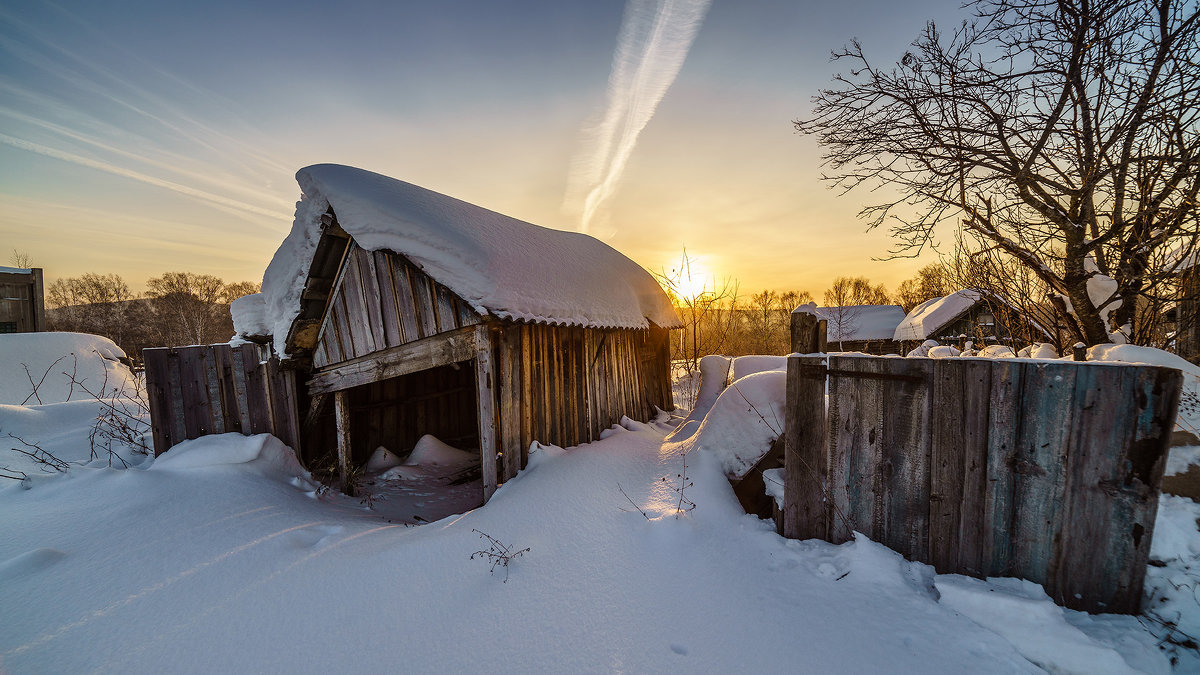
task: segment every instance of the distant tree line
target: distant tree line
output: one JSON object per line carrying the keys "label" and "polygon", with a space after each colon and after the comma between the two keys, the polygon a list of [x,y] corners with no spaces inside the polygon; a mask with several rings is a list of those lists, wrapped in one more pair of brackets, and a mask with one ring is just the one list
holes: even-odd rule
{"label": "distant tree line", "polygon": [[82,276],[58,279],[46,288],[47,320],[51,330],[89,333],[109,337],[135,361],[140,361],[142,349],[148,347],[215,343],[228,341],[234,333],[229,306],[234,299],[260,290],[258,284],[246,281],[227,283],[215,276],[185,272],[170,272],[147,280],[147,291],[141,296],[134,294],[120,275],[87,273]]}

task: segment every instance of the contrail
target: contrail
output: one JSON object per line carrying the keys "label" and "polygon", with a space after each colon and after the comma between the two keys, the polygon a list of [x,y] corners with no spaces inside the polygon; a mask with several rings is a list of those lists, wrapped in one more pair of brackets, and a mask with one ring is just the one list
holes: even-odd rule
{"label": "contrail", "polygon": [[581,209],[580,232],[587,232],[599,208],[613,193],[637,142],[638,136],[653,116],[658,105],[678,74],[712,0],[628,0],[622,21],[607,90],[607,106],[602,122],[585,137],[570,178],[567,205]]}
{"label": "contrail", "polygon": [[152,176],[104,162],[85,157],[0,133],[0,143],[53,158],[139,181],[205,201],[217,206],[260,215],[275,219],[285,219],[289,215],[283,211],[273,211],[177,183]]}

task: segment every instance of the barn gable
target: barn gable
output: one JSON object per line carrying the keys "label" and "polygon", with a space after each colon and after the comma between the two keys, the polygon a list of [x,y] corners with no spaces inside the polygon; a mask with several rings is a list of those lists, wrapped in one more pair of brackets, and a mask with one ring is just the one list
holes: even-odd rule
{"label": "barn gable", "polygon": [[320,368],[481,323],[481,317],[465,301],[417,268],[403,256],[387,251],[368,251],[352,242],[336,281],[321,324],[313,354],[313,367]]}

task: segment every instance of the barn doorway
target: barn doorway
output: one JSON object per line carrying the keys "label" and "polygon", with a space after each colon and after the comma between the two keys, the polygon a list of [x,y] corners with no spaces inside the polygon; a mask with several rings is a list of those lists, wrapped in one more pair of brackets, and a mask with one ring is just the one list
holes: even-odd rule
{"label": "barn doorway", "polygon": [[[347,493],[358,498],[376,514],[396,522],[416,523],[429,522],[482,505],[477,395],[474,363],[469,361],[437,367],[346,389],[349,413],[351,485]],[[338,476],[336,422],[332,404],[322,415],[319,441],[307,445],[315,450],[308,465],[325,484],[343,488]]]}

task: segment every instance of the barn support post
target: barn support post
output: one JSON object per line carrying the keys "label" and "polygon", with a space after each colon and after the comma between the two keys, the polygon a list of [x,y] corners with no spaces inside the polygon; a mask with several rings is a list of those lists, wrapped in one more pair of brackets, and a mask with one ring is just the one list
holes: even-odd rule
{"label": "barn support post", "polygon": [[354,490],[350,480],[351,474],[351,439],[348,390],[339,390],[334,393],[335,418],[336,424],[339,477],[343,491],[350,496],[354,496]]}
{"label": "barn support post", "polygon": [[790,325],[791,339],[791,352],[804,354],[823,353],[827,351],[827,321],[810,312],[798,308],[792,312]]}
{"label": "barn support post", "polygon": [[475,328],[475,362],[477,387],[479,436],[484,502],[490,498],[497,488],[497,442],[495,404],[495,377],[492,362],[491,332],[488,326],[480,325]]}

